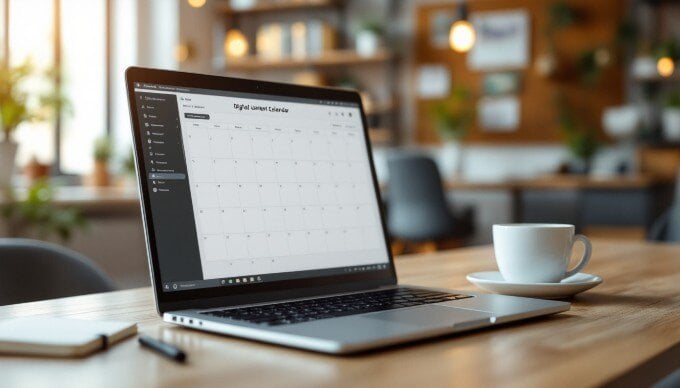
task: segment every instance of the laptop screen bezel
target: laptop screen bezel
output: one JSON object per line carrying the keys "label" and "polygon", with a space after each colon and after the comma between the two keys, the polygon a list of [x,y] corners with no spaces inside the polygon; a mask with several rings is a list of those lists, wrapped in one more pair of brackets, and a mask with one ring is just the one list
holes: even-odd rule
{"label": "laptop screen bezel", "polygon": [[[134,145],[137,176],[151,277],[158,312],[195,308],[205,308],[243,304],[370,289],[398,283],[388,238],[383,208],[368,135],[366,119],[359,94],[353,91],[327,88],[321,88],[190,73],[134,67],[126,69],[126,82]],[[217,287],[167,292],[163,292],[149,193],[146,167],[141,158],[143,146],[134,93],[136,82],[180,87],[199,88],[227,91],[346,102],[355,103],[360,107],[365,143],[368,155],[376,201],[380,209],[380,219],[388,261],[387,269],[372,271],[243,285],[236,287]]]}

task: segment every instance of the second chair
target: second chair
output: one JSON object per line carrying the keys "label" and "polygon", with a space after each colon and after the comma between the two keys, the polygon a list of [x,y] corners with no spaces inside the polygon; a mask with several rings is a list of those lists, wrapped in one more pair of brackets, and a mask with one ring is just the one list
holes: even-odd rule
{"label": "second chair", "polygon": [[446,198],[440,174],[436,164],[432,159],[423,155],[401,154],[392,156],[388,159],[389,181],[387,189],[387,222],[389,231],[392,238],[405,243],[428,243],[436,245],[445,242],[455,241],[459,242],[471,236],[473,231],[473,218],[471,209],[467,209],[459,214],[453,212]]}

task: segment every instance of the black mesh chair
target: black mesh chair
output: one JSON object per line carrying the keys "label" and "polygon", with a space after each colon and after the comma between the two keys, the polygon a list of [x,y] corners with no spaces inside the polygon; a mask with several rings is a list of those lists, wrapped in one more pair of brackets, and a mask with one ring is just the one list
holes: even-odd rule
{"label": "black mesh chair", "polygon": [[675,197],[673,203],[670,208],[663,213],[659,218],[655,220],[650,229],[648,235],[648,239],[654,241],[673,242],[680,243],[680,171],[676,178]]}
{"label": "black mesh chair", "polygon": [[387,224],[391,237],[406,242],[435,242],[447,240],[460,240],[471,236],[473,232],[473,218],[471,209],[467,209],[460,214],[454,214],[450,208],[445,195],[440,174],[435,163],[431,158],[422,155],[402,154],[393,156],[388,159],[389,180],[387,194]]}
{"label": "black mesh chair", "polygon": [[114,284],[105,273],[101,270],[89,259],[76,252],[51,243],[27,239],[0,238],[0,305],[13,304],[40,300],[116,290]]}

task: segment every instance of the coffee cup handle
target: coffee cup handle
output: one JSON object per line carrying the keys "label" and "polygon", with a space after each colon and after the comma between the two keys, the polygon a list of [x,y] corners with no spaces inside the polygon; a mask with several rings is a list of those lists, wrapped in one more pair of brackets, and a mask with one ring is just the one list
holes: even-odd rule
{"label": "coffee cup handle", "polygon": [[580,241],[584,244],[585,249],[584,253],[579,263],[573,269],[566,272],[565,277],[566,278],[578,273],[585,267],[589,260],[591,255],[592,249],[591,244],[589,240],[586,236],[580,234],[576,234],[573,239],[572,246],[576,241]]}

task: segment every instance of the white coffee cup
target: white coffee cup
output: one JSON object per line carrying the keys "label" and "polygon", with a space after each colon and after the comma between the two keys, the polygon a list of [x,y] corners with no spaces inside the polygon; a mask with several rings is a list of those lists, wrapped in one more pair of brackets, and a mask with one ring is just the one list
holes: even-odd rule
{"label": "white coffee cup", "polygon": [[[493,225],[493,240],[496,259],[499,270],[504,279],[509,282],[526,283],[554,283],[577,273],[584,268],[590,258],[592,249],[590,242],[587,237],[575,233],[575,225],[563,224],[497,224]],[[573,246],[576,241],[581,241],[585,247],[584,253],[578,264],[571,270],[566,270],[570,260]]]}

